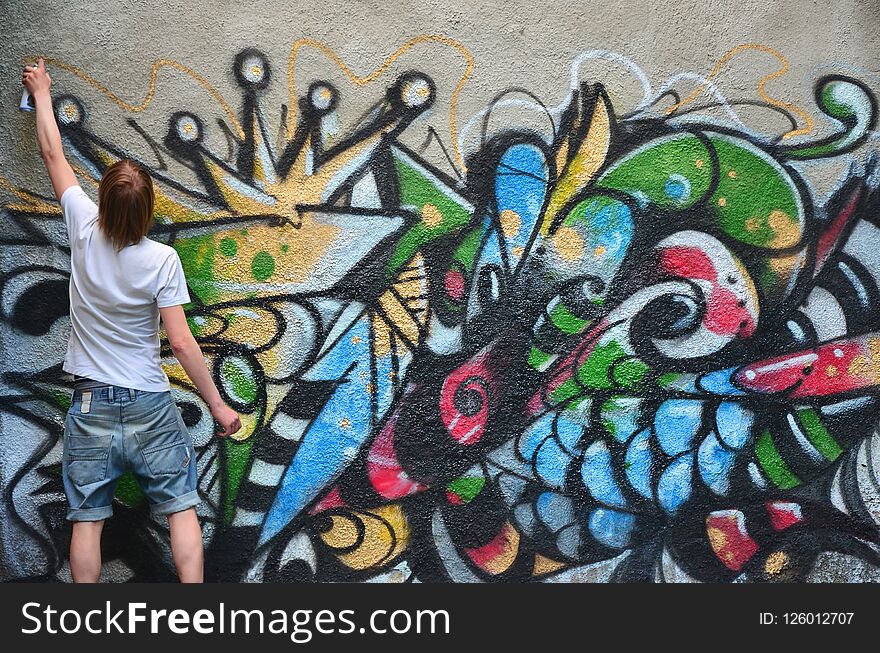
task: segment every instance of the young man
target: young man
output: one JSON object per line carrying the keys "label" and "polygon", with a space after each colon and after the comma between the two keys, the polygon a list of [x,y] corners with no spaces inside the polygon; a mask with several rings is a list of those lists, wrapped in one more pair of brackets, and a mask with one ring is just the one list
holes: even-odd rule
{"label": "young man", "polygon": [[119,477],[128,469],[134,473],[155,514],[168,516],[173,557],[181,582],[202,582],[203,554],[201,532],[194,506],[198,504],[196,457],[187,429],[171,396],[169,381],[159,364],[159,320],[161,316],[172,350],[221,427],[221,438],[240,430],[240,416],[223,402],[187,323],[182,305],[190,301],[180,259],[173,248],[145,238],[153,222],[153,186],[149,175],[132,161],[120,161],[107,168],[99,186],[99,205],[95,205],[82,190],[64,154],[50,94],[51,81],[41,58],[36,68],[26,66],[21,79],[35,100],[37,134],[41,153],[63,213],[71,248],[70,310],[72,327],[63,369],[74,375],[74,396],[65,424],[62,470],[64,486],[70,506],[67,518],[74,523],[69,557],[74,582],[97,582],[101,568],[100,536],[104,520],[112,515],[112,503]]}

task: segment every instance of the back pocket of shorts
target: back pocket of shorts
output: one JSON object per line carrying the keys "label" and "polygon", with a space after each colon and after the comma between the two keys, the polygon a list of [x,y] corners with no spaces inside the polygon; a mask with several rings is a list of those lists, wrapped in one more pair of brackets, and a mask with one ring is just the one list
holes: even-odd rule
{"label": "back pocket of shorts", "polygon": [[147,469],[153,475],[171,475],[179,472],[189,463],[189,451],[181,431],[177,428],[172,428],[146,432],[135,432],[135,436],[141,449]]}
{"label": "back pocket of shorts", "polygon": [[67,435],[67,473],[72,482],[77,485],[86,485],[104,480],[106,476],[111,440],[111,435],[87,436]]}

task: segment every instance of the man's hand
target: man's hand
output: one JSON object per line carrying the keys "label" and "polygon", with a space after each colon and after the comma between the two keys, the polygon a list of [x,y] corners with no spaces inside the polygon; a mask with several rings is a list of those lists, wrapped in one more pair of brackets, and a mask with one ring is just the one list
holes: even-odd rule
{"label": "man's hand", "polygon": [[22,82],[26,87],[32,96],[36,96],[42,93],[49,93],[51,83],[51,79],[46,70],[44,60],[40,57],[36,68],[29,66],[25,66],[22,75]]}
{"label": "man's hand", "polygon": [[240,430],[241,426],[240,418],[236,411],[223,404],[218,405],[210,410],[215,421],[219,423],[221,430],[218,434],[219,437],[224,438],[235,433]]}

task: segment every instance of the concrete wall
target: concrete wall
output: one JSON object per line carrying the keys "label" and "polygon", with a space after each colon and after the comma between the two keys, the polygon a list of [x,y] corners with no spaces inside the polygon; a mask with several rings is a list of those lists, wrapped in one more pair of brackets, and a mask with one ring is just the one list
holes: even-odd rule
{"label": "concrete wall", "polygon": [[[217,442],[207,410],[171,356],[164,363],[197,448],[209,578],[227,580],[521,581],[526,580],[876,580],[880,578],[877,401],[880,379],[876,140],[880,7],[874,1],[606,2],[481,6],[460,2],[45,2],[9,0],[0,10],[5,55],[0,65],[0,260],[0,532],[3,578],[68,578],[59,437],[71,387],[60,369],[68,326],[66,234],[37,152],[32,116],[18,111],[20,65],[33,54],[48,56],[60,126],[85,190],[94,196],[102,168],[122,156],[139,160],[158,182],[156,237],[180,252],[194,300],[188,316],[224,394],[244,418],[237,438]],[[123,477],[105,537],[105,575],[111,580],[171,578],[166,523],[152,520],[133,478]]]}

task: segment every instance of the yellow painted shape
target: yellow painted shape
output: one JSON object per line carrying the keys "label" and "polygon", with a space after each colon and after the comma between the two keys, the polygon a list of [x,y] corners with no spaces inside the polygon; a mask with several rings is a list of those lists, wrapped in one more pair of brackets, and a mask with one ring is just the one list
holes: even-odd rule
{"label": "yellow painted shape", "polygon": [[566,567],[566,563],[546,557],[540,554],[536,554],[533,569],[533,575],[536,576],[547,574],[557,571]]}
{"label": "yellow painted shape", "polygon": [[363,528],[362,538],[358,547],[354,550],[338,556],[341,562],[352,569],[362,570],[382,564],[394,558],[404,550],[409,542],[410,530],[405,514],[399,504],[390,504],[366,511],[354,511],[349,514],[331,516],[331,528],[320,535],[323,542],[333,549],[344,549],[358,544],[359,525]]}
{"label": "yellow painted shape", "polygon": [[574,195],[591,181],[604,162],[610,146],[611,114],[604,97],[600,94],[592,114],[586,136],[579,147],[563,170],[551,194],[541,227],[541,234],[547,235],[555,217]]}

